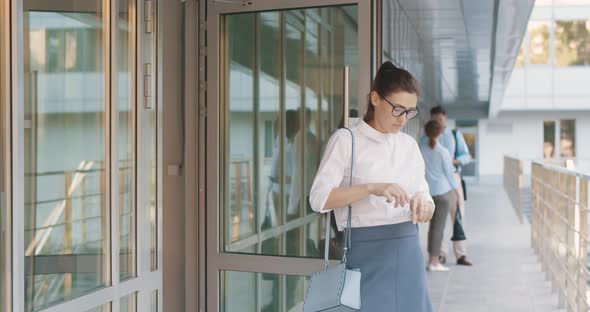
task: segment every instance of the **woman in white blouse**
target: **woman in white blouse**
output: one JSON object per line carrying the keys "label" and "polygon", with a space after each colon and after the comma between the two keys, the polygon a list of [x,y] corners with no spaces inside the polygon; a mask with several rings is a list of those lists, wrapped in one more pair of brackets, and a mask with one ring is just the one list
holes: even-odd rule
{"label": "woman in white blouse", "polygon": [[323,213],[334,210],[339,230],[346,226],[347,205],[352,204],[352,243],[348,255],[348,265],[352,268],[359,268],[362,274],[361,287],[362,311],[379,312],[401,311],[430,312],[432,307],[427,289],[423,255],[419,243],[417,222],[429,222],[435,209],[425,178],[425,165],[416,141],[401,130],[409,120],[417,115],[417,98],[420,92],[417,82],[408,71],[395,67],[391,62],[385,62],[379,69],[373,82],[366,115],[357,125],[351,128],[355,140],[353,180],[353,186],[349,187],[352,140],[350,132],[343,130],[336,131],[328,143],[310,192],[310,204],[314,210]]}

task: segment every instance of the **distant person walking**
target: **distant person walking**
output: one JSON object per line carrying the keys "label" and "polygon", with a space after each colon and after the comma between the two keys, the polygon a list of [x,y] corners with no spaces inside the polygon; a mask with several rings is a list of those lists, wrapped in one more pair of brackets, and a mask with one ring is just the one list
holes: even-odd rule
{"label": "distant person walking", "polygon": [[[437,106],[432,108],[430,112],[431,120],[436,120],[442,125],[444,129],[439,139],[439,143],[447,149],[452,159],[452,163],[455,168],[454,176],[459,186],[461,185],[461,167],[469,163],[471,159],[468,147],[460,130],[453,130],[446,126],[447,117],[445,109],[441,106]],[[451,225],[452,231],[445,231],[445,237],[443,241],[440,258],[442,264],[446,262],[447,241],[451,240],[450,233],[453,232],[453,247],[458,265],[472,266],[472,262],[467,257],[467,249],[465,236],[463,232],[457,234],[457,229],[463,229],[465,213],[464,206],[464,190],[460,187],[458,189],[459,194],[457,204],[452,206],[449,212],[451,221]],[[425,135],[421,140],[421,143],[429,140]],[[460,226],[455,226],[456,220],[461,220]]]}

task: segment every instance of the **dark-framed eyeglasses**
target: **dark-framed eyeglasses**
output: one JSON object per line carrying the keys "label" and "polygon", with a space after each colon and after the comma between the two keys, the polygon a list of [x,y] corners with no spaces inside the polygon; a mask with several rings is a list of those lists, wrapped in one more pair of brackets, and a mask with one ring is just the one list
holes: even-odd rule
{"label": "dark-framed eyeglasses", "polygon": [[379,96],[392,106],[392,115],[395,117],[399,117],[403,115],[403,114],[407,114],[406,115],[407,120],[415,118],[418,114],[419,112],[417,108],[413,108],[407,109],[403,106],[392,103],[383,96],[379,94]]}

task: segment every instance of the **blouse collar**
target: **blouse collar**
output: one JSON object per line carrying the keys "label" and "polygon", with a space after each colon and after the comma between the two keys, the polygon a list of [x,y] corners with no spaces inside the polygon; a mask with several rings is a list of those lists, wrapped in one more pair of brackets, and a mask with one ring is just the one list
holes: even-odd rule
{"label": "blouse collar", "polygon": [[363,134],[372,139],[380,142],[384,141],[388,141],[392,139],[395,135],[396,134],[388,133],[383,133],[375,129],[364,121],[365,120],[361,119],[360,120],[358,124],[359,129]]}

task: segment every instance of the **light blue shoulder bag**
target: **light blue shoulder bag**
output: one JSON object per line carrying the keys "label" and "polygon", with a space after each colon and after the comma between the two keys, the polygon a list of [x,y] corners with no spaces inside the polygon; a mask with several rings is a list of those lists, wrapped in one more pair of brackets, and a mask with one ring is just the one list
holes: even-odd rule
{"label": "light blue shoulder bag", "polygon": [[[360,288],[361,278],[361,273],[359,269],[346,269],[346,260],[347,251],[350,247],[351,223],[351,205],[348,205],[348,211],[347,226],[345,230],[345,239],[343,249],[343,257],[341,263],[332,267],[328,267],[329,261],[330,221],[330,212],[325,214],[324,270],[313,274],[307,290],[303,311],[308,312],[326,311],[335,312],[356,311],[361,309],[361,292]],[[350,129],[344,128],[350,132],[352,137],[350,186],[352,186],[352,175],[354,160],[354,135]]]}

